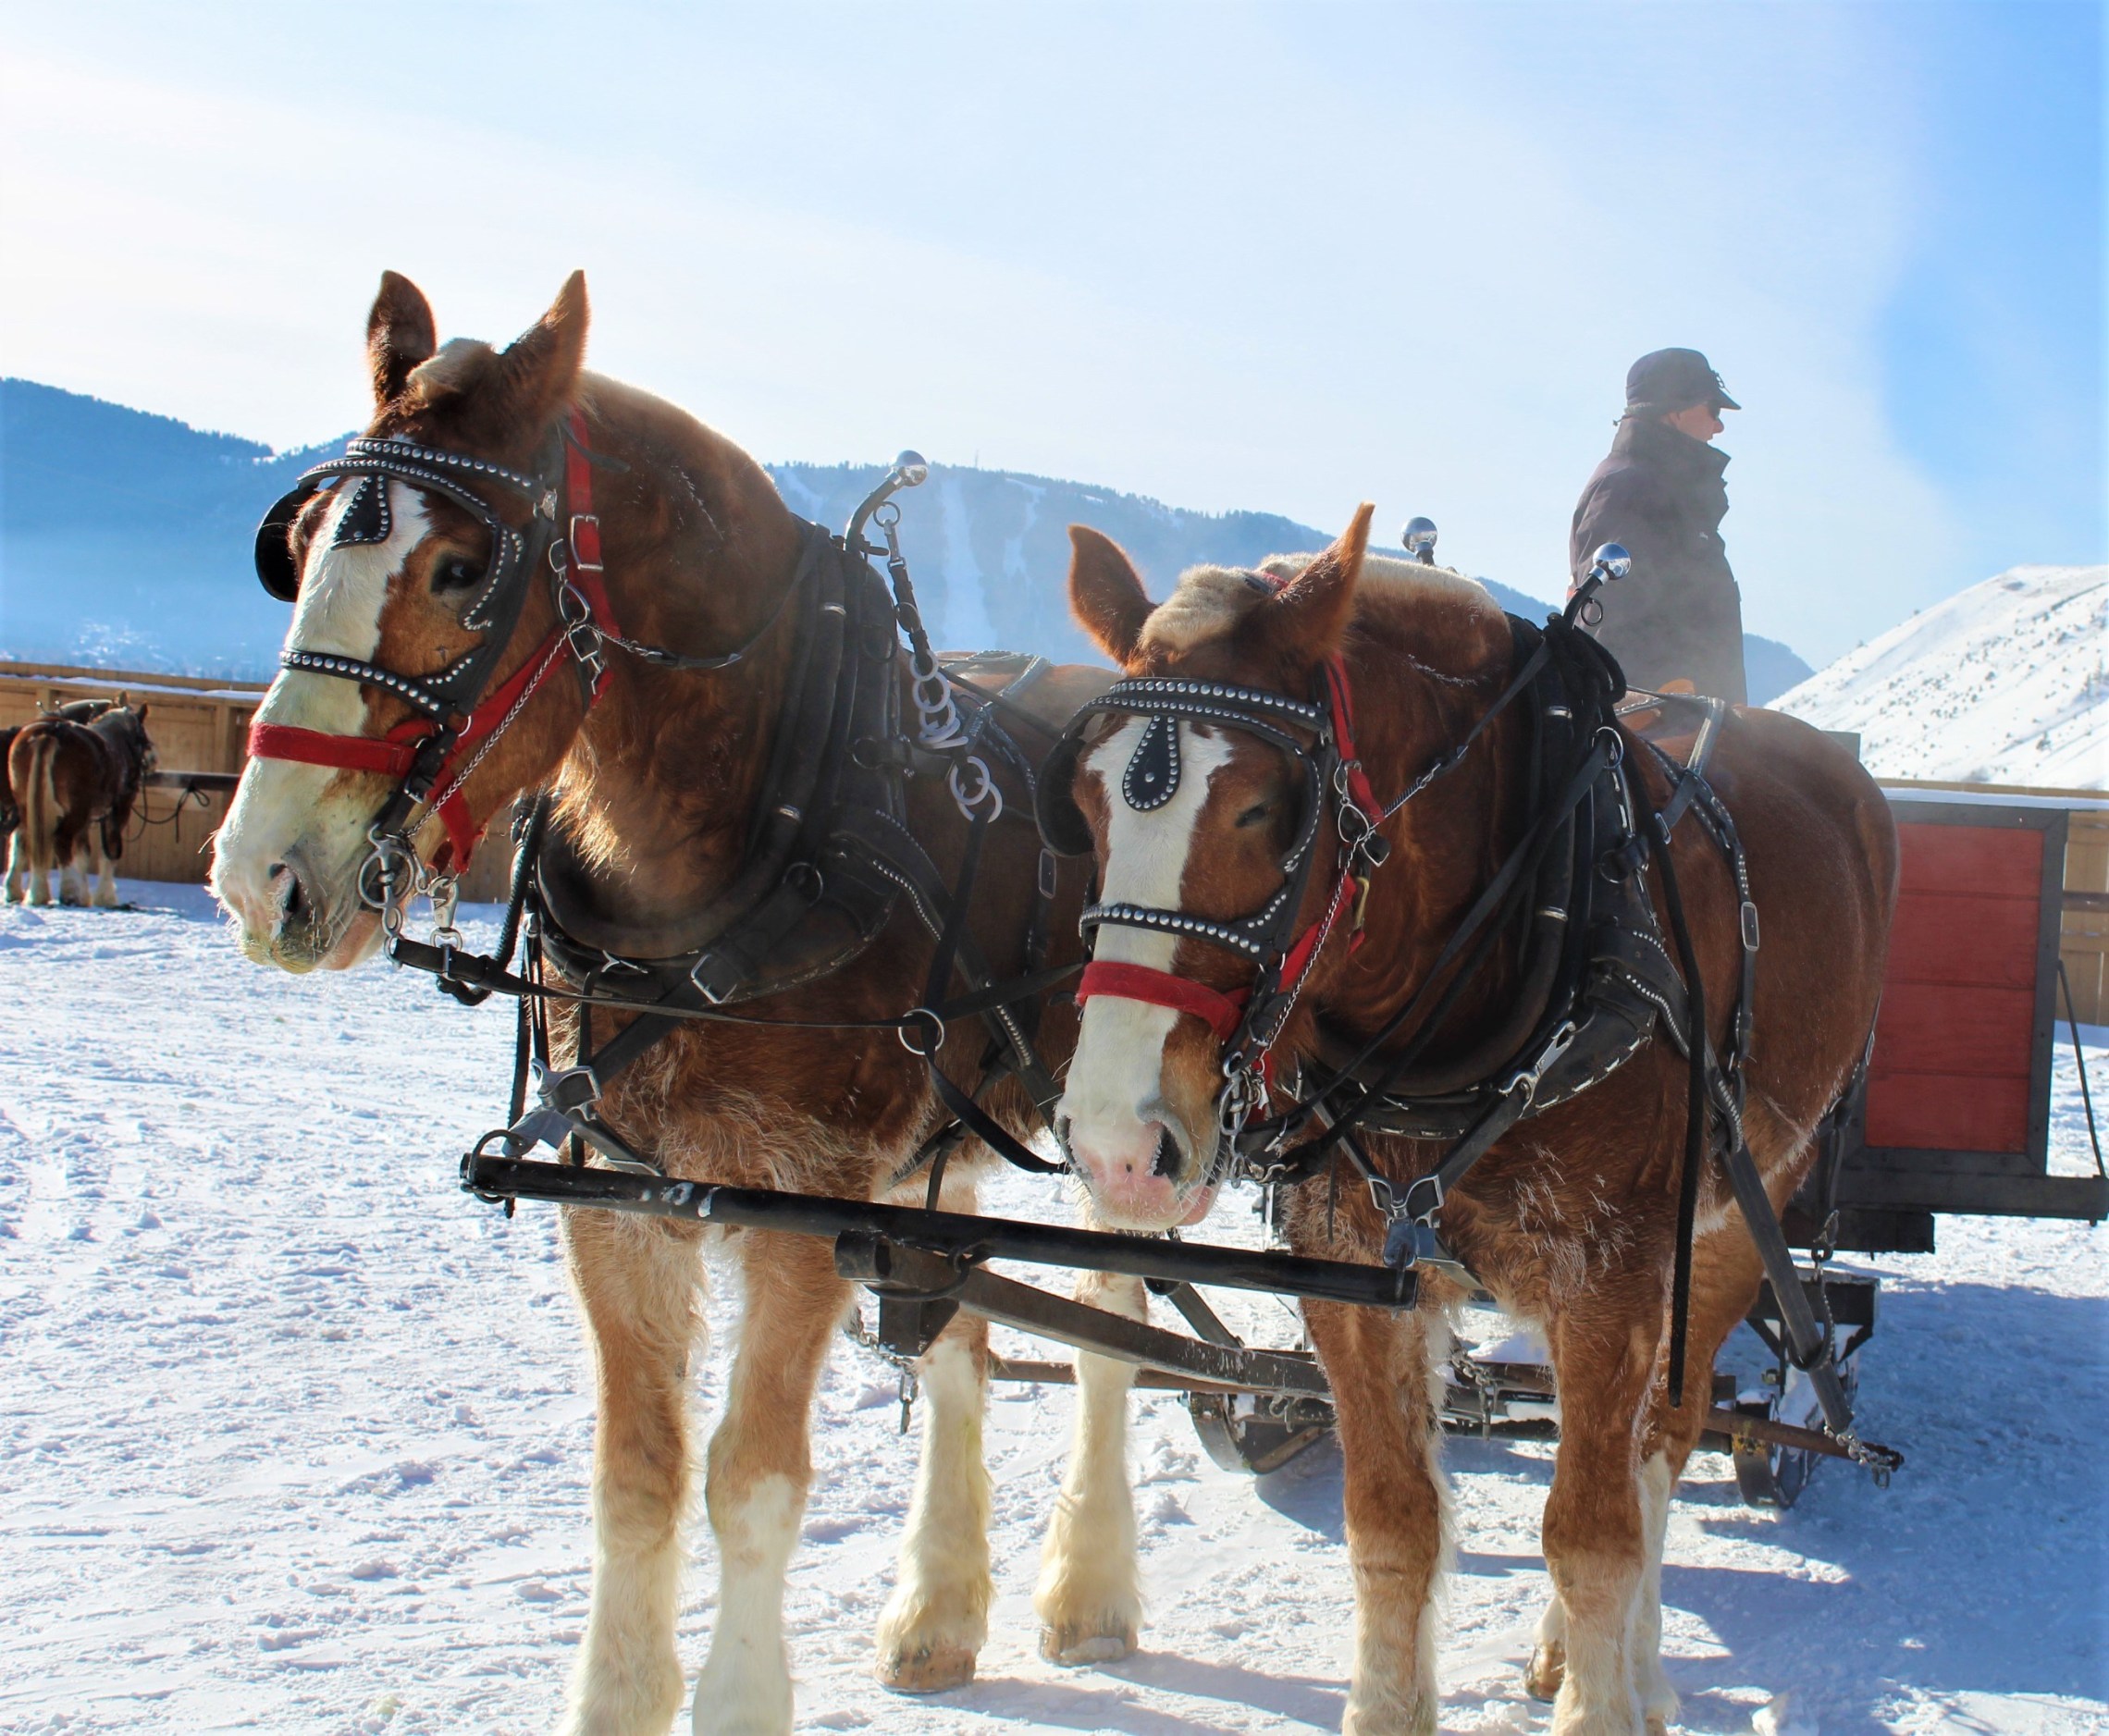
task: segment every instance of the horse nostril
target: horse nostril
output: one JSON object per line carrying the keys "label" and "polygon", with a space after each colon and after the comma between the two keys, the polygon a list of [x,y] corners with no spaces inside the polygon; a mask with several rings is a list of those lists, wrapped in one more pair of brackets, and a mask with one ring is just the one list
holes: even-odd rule
{"label": "horse nostril", "polygon": [[284,919],[290,920],[302,916],[305,904],[304,887],[299,874],[289,871],[283,864],[274,866],[271,871],[275,879],[283,874],[286,882],[281,897],[281,913]]}
{"label": "horse nostril", "polygon": [[1181,1153],[1177,1142],[1169,1129],[1161,1127],[1153,1166],[1153,1175],[1167,1179],[1175,1179],[1179,1170]]}

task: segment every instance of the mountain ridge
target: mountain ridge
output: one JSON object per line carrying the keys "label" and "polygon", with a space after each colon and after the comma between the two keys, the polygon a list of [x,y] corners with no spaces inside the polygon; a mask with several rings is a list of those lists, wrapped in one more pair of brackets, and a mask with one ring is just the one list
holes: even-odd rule
{"label": "mountain ridge", "polygon": [[[254,522],[300,473],[342,448],[341,438],[289,451],[35,382],[0,378],[0,658],[235,677],[267,677],[275,671],[286,615],[249,576]],[[1029,646],[1058,659],[1103,660],[1067,610],[1067,523],[1085,520],[1126,547],[1155,595],[1164,595],[1184,568],[1204,562],[1251,567],[1268,555],[1320,549],[1331,534],[1260,511],[1202,514],[1109,487],[1005,471],[932,463],[929,481],[903,499],[902,540],[933,636],[949,647]],[[802,462],[764,464],[790,509],[830,526],[842,525],[886,466]],[[1748,634],[1745,647],[1754,694],[1777,692],[1810,671],[1787,646]],[[1481,580],[1507,609],[1540,620],[1552,605],[1495,581]]]}
{"label": "mountain ridge", "polygon": [[2109,789],[2109,566],[2020,566],[2008,569],[1922,610],[1838,659],[1776,699],[1775,708],[1827,729],[1858,733],[1863,762],[1879,776],[2066,788]]}

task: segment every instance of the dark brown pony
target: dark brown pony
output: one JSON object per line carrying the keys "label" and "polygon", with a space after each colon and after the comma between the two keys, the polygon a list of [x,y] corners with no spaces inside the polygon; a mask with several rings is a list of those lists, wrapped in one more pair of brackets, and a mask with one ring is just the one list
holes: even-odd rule
{"label": "dark brown pony", "polygon": [[[1703,1376],[1669,1402],[1666,1329],[1685,1128],[1687,1067],[1660,1035],[1593,1089],[1516,1126],[1442,1208],[1442,1234],[1511,1315],[1544,1331],[1557,1374],[1562,1428],[1543,1537],[1556,1593],[1530,1672],[1560,1732],[1660,1730],[1677,1706],[1659,1663],[1659,1570],[1667,1503],[1708,1409]],[[1076,615],[1129,675],[1190,677],[1305,700],[1325,660],[1344,658],[1363,766],[1386,801],[1458,744],[1510,682],[1518,641],[1484,589],[1459,576],[1366,556],[1368,508],[1331,550],[1257,574],[1200,569],[1157,608],[1117,547],[1079,527],[1070,588]],[[1741,833],[1762,928],[1745,1130],[1776,1207],[1812,1162],[1811,1133],[1848,1080],[1872,1025],[1894,893],[1897,849],[1885,802],[1867,774],[1820,733],[1785,716],[1747,708],[1730,714],[1708,774]],[[1403,1317],[1311,1302],[1305,1317],[1337,1397],[1356,1606],[1355,1665],[1345,1728],[1360,1736],[1436,1729],[1435,1592],[1448,1541],[1427,1385],[1443,1368],[1441,1305],[1462,1292],[1431,1274],[1423,1311]],[[1276,1053],[1280,1064],[1378,1032],[1412,994],[1523,827],[1529,728],[1512,712],[1501,714],[1460,763],[1383,825],[1390,857],[1373,873],[1361,943],[1350,952],[1349,922],[1330,930]],[[1169,801],[1128,787],[1148,720],[1104,718],[1080,757],[1073,794],[1094,840],[1105,900],[1231,921],[1261,909],[1280,888],[1302,787],[1286,752],[1239,730],[1177,722],[1183,779]],[[1221,1041],[1202,1017],[1116,990],[1089,998],[1062,1107],[1074,1164],[1103,1213],[1136,1228],[1162,1227],[1205,1211],[1217,1156]],[[1760,1262],[1717,1163],[1701,1180],[1689,1337],[1693,1366],[1702,1371],[1756,1297]],[[1740,959],[1738,893],[1720,850],[1686,820],[1673,851],[1717,1043],[1723,1041]],[[1222,945],[1136,927],[1101,928],[1096,958],[1128,966],[1131,988],[1167,972],[1230,996],[1252,983],[1253,966]],[[1388,1224],[1350,1172],[1335,1191],[1325,1175],[1293,1190],[1285,1220],[1295,1250],[1375,1262]],[[1472,1053],[1520,995],[1511,956],[1460,1003],[1452,1051]],[[1400,1192],[1443,1153],[1443,1144],[1370,1137],[1372,1158]],[[1670,795],[1666,774],[1629,734],[1622,745],[1659,806]],[[1319,872],[1306,891],[1301,922],[1314,921],[1333,885]],[[1660,863],[1641,869],[1659,908]]]}
{"label": "dark brown pony", "polygon": [[[647,393],[582,371],[588,316],[583,277],[574,277],[539,323],[504,351],[462,339],[440,346],[423,294],[390,273],[368,321],[375,436],[524,471],[574,412],[583,419],[610,603],[629,641],[702,658],[752,644],[744,661],[710,673],[671,671],[609,643],[607,686],[592,709],[569,667],[536,689],[475,762],[459,792],[475,823],[543,785],[585,884],[566,929],[597,943],[651,957],[733,881],[747,851],[798,646],[789,609],[805,534],[760,468],[729,440]],[[738,1009],[758,1023],[688,1023],[621,1074],[599,1104],[604,1118],[629,1145],[680,1177],[865,1198],[924,1187],[913,1157],[942,1119],[925,1070],[891,1030],[790,1029],[768,1022],[895,1018],[919,1001],[932,938],[904,898],[877,940],[844,969]],[[698,1229],[584,1210],[565,1214],[563,1233],[598,1369],[593,1598],[564,1729],[603,1736],[664,1731],[684,1693],[673,1632],[691,1477],[687,1374],[703,1329]],[[781,1626],[784,1577],[813,1471],[808,1433],[816,1381],[850,1299],[824,1240],[749,1231],[733,1238],[747,1304],[721,1424],[709,1443],[704,1496],[720,1553],[716,1626],[693,1704],[697,1731],[782,1732],[792,1725],[792,1684]],[[290,530],[299,590],[288,646],[420,675],[446,670],[480,644],[463,617],[490,554],[487,528],[443,494],[394,481],[364,539],[339,535],[355,502],[342,486],[315,496]],[[296,971],[356,964],[380,937],[358,888],[371,824],[396,784],[383,773],[253,757],[219,835],[212,881],[253,959]],[[924,1457],[894,1591],[879,1625],[879,1673],[891,1686],[935,1690],[970,1678],[992,1593],[986,1530],[991,1493],[980,1449],[986,1331],[962,1316],[923,1360]],[[970,930],[999,977],[1021,970],[1040,857],[1029,800],[1014,778],[982,857]],[[263,700],[257,724],[372,741],[415,716],[386,687],[288,668]],[[908,784],[908,827],[947,875],[959,860],[967,827],[942,777]],[[536,580],[493,679],[502,683],[549,641],[560,597],[546,570]],[[1106,1627],[1094,1588],[1054,1569],[1042,1603],[1056,1633]],[[1035,688],[1031,703],[1057,722],[1104,677],[1056,670]],[[941,1053],[958,1083],[977,1085],[988,1040],[968,1021]],[[1046,1010],[1042,1053],[1058,1062],[1074,1036],[1072,1009]],[[1053,934],[1074,935],[1080,876],[1068,876],[1056,901]],[[970,1209],[976,1165],[954,1163],[944,1202]],[[987,1101],[1021,1131],[1027,1104],[1007,1084]],[[558,1011],[557,1059],[580,1052],[579,1020]],[[414,839],[427,861],[441,848],[441,826],[427,814]],[[626,1020],[590,1014],[595,1051]]]}
{"label": "dark brown pony", "polygon": [[[11,746],[26,725],[14,725],[0,729],[0,841],[11,840],[20,821],[19,805],[15,796],[11,779],[6,770]],[[109,709],[114,702],[96,699],[76,700],[43,711],[43,715],[81,723],[89,722]]]}
{"label": "dark brown pony", "polygon": [[149,707],[81,700],[20,728],[6,746],[8,788],[20,818],[10,846],[7,898],[38,905],[51,903],[50,875],[60,873],[60,902],[70,905],[85,903],[82,865],[96,882],[91,902],[103,908],[117,903],[114,866],[123,854],[124,837],[146,775],[154,770],[156,756],[144,725]]}

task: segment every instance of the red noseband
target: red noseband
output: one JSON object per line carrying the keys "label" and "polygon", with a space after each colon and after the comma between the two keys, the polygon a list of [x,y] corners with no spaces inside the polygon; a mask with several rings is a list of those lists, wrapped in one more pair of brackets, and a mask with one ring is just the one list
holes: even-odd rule
{"label": "red noseband", "polygon": [[1208,987],[1149,966],[1124,963],[1093,961],[1084,968],[1074,994],[1079,1007],[1093,995],[1109,995],[1161,1006],[1195,1016],[1210,1027],[1220,1042],[1227,1042],[1240,1028],[1250,995],[1249,988],[1227,995]]}

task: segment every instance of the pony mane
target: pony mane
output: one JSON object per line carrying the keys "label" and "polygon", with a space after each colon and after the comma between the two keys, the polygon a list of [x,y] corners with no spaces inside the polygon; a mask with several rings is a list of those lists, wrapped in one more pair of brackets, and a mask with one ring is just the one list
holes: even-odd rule
{"label": "pony mane", "polygon": [[[1230,637],[1248,615],[1276,592],[1276,581],[1289,581],[1304,571],[1317,556],[1307,553],[1266,557],[1254,571],[1203,564],[1183,572],[1171,597],[1150,614],[1141,633],[1140,646],[1171,656],[1184,655],[1206,644]],[[1371,555],[1365,557],[1355,600],[1357,617],[1366,619],[1374,605],[1415,612],[1446,608],[1498,617],[1501,609],[1482,584],[1452,568],[1429,566],[1398,557]]]}

